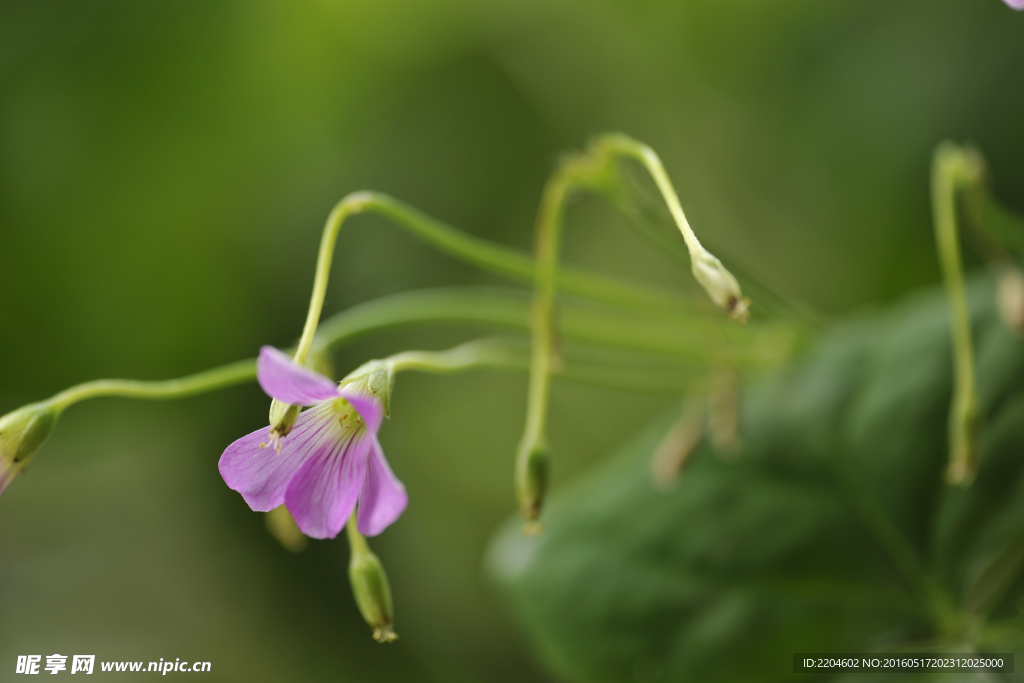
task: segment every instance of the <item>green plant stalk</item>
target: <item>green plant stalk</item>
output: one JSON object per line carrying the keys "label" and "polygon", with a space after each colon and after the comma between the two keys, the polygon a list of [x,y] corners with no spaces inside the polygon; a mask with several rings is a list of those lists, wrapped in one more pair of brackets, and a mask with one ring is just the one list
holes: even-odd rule
{"label": "green plant stalk", "polygon": [[622,155],[640,161],[653,177],[682,235],[691,258],[693,274],[715,302],[740,321],[745,321],[747,301],[741,297],[738,284],[715,257],[702,246],[687,222],[677,195],[658,156],[647,146],[619,133],[598,137],[585,153],[563,158],[546,185],[542,197],[535,232],[536,275],[534,300],[530,314],[533,345],[530,373],[526,421],[515,460],[515,481],[520,510],[529,523],[536,522],[542,506],[546,485],[549,451],[545,433],[551,372],[555,362],[556,316],[555,301],[558,289],[559,255],[566,198],[574,188],[585,187],[607,190],[615,181],[613,162]]}
{"label": "green plant stalk", "polygon": [[950,310],[954,374],[954,386],[949,425],[950,457],[946,477],[950,484],[965,485],[972,481],[977,467],[979,404],[977,392],[969,312],[965,294],[957,224],[957,193],[960,188],[979,183],[981,171],[977,155],[947,142],[940,145],[935,152],[932,169],[932,198],[936,243]]}
{"label": "green plant stalk", "polygon": [[[325,322],[316,338],[316,350],[331,350],[367,333],[402,325],[431,322],[463,323],[526,331],[529,327],[529,304],[525,292],[464,287],[457,289],[422,290],[394,295],[353,307]],[[727,345],[718,345],[713,353],[696,343],[687,343],[685,335],[692,336],[691,326],[670,320],[659,320],[636,315],[611,314],[568,306],[563,312],[563,333],[568,340],[591,343],[680,360],[696,364],[726,356],[745,366],[761,367],[778,363],[789,354],[793,342],[786,330],[731,328]],[[106,379],[85,382],[58,393],[43,403],[59,412],[78,401],[101,396],[157,400],[184,398],[252,381],[256,376],[256,359],[246,359],[177,379],[153,381]],[[561,373],[567,378],[616,387],[643,389],[644,383],[602,378],[600,369],[570,364]],[[698,329],[708,323],[698,320],[693,323]],[[654,389],[663,390],[666,386],[660,383]],[[511,361],[505,367],[516,369]],[[525,365],[520,358],[518,370]]]}
{"label": "green plant stalk", "polygon": [[117,396],[131,398],[155,400],[167,400],[184,398],[252,381],[256,376],[256,359],[247,359],[176,379],[156,381],[147,381],[116,379],[105,379],[86,382],[72,387],[55,395],[44,403],[60,412],[72,404],[86,399],[104,396]]}
{"label": "green plant stalk", "polygon": [[[776,364],[790,353],[798,337],[790,327],[765,325],[754,328],[723,325],[714,319],[655,316],[643,311],[628,312],[617,308],[601,309],[566,303],[560,307],[560,333],[566,340],[668,356],[711,362],[727,361],[745,367],[760,367]],[[314,340],[314,349],[331,349],[369,332],[405,324],[433,322],[462,323],[525,331],[529,329],[529,301],[527,293],[509,289],[462,287],[404,292],[354,306],[324,322]],[[709,338],[717,342],[711,346],[707,342]]]}
{"label": "green plant stalk", "polygon": [[574,155],[563,160],[545,186],[538,215],[535,241],[536,263],[536,290],[530,313],[532,347],[525,429],[517,450],[514,469],[515,486],[520,510],[527,522],[534,523],[539,517],[546,491],[548,463],[548,445],[546,441],[546,421],[551,377],[555,351],[555,301],[562,223],[566,198],[572,186],[593,175],[596,170],[592,160],[581,155]]}
{"label": "green plant stalk", "polygon": [[[357,213],[375,213],[389,218],[439,250],[486,270],[526,282],[533,282],[536,273],[530,256],[463,233],[383,194],[371,192],[357,192],[342,199],[329,214],[320,243],[311,300],[303,330],[295,355],[296,363],[303,363],[313,343],[324,303],[331,267],[339,233],[346,220]],[[692,310],[692,304],[683,296],[615,278],[603,276],[576,269],[565,269],[558,283],[568,293],[609,303],[632,307],[683,310]]]}

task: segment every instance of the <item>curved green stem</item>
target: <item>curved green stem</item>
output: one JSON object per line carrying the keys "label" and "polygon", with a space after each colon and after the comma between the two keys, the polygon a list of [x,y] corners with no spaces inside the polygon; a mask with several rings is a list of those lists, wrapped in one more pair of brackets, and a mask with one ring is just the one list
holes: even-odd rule
{"label": "curved green stem", "polygon": [[950,143],[944,143],[936,149],[932,170],[932,197],[936,242],[950,309],[954,370],[954,392],[950,413],[950,459],[946,478],[952,484],[967,484],[974,477],[976,466],[979,405],[976,384],[969,312],[965,295],[957,225],[957,193],[959,188],[979,183],[981,170],[977,156]]}
{"label": "curved green stem", "polygon": [[481,367],[501,368],[515,370],[525,369],[527,362],[527,357],[522,348],[506,340],[496,339],[482,339],[468,342],[444,351],[406,351],[387,358],[380,362],[390,365],[394,373],[412,370],[434,373],[451,373]]}
{"label": "curved green stem", "polygon": [[[662,319],[620,311],[602,311],[569,305],[562,310],[562,333],[568,341],[642,353],[641,359],[675,358],[695,366],[726,359],[745,367],[761,367],[777,364],[790,354],[794,339],[785,328],[718,328],[720,343],[708,347],[706,340],[718,327],[700,319],[688,322],[675,319]],[[484,288],[439,289],[401,293],[356,306],[323,322],[313,347],[318,350],[331,350],[369,333],[404,325],[438,322],[480,325],[527,332],[529,328],[529,300],[526,292]],[[247,359],[177,379],[152,381],[109,379],[86,382],[60,392],[44,403],[59,411],[81,400],[102,396],[165,400],[187,397],[255,380],[256,359]],[[566,378],[615,387],[664,389],[675,385],[671,375],[663,382],[628,381],[627,372],[610,368],[615,378],[603,378],[596,362],[568,363],[563,373]],[[525,352],[518,361],[526,366]],[[411,363],[416,356],[405,357]]]}
{"label": "curved green stem", "polygon": [[526,422],[516,456],[515,477],[521,511],[530,522],[536,521],[542,505],[547,471],[548,447],[545,434],[551,371],[555,358],[556,319],[555,300],[558,287],[559,256],[564,210],[567,197],[575,187],[608,187],[614,177],[612,163],[617,155],[638,159],[652,175],[676,222],[691,256],[693,274],[715,303],[743,322],[746,318],[747,304],[735,279],[714,256],[702,246],[687,221],[677,196],[658,156],[645,145],[618,133],[597,137],[587,152],[564,158],[546,184],[538,214],[535,243],[536,263],[535,295],[531,312],[531,327],[533,343]]}
{"label": "curved green stem", "polygon": [[687,221],[677,194],[658,155],[648,146],[623,134],[605,134],[595,139],[591,145],[591,155],[603,165],[609,164],[612,158],[620,156],[634,159],[642,164],[654,180],[683,238],[690,257],[692,274],[714,302],[729,313],[732,318],[742,323],[747,320],[749,301],[743,298],[739,285],[734,276],[700,242]]}
{"label": "curved green stem", "polygon": [[632,158],[641,163],[653,178],[683,238],[692,258],[708,252],[702,245],[687,221],[677,194],[658,155],[648,146],[622,134],[609,134],[599,137],[593,144],[594,149],[604,155],[618,155]]}
{"label": "curved green stem", "polygon": [[[442,251],[486,270],[531,283],[535,276],[534,265],[529,256],[466,234],[428,216],[389,196],[372,192],[357,192],[342,199],[330,213],[324,229],[319,249],[312,296],[302,334],[295,355],[296,362],[303,363],[311,346],[319,323],[339,232],[346,220],[356,214],[372,212],[389,218],[426,242]],[[566,269],[558,283],[568,293],[619,305],[648,308],[692,309],[686,298],[672,293],[577,269]]]}
{"label": "curved green stem", "polygon": [[[661,317],[649,315],[642,311],[630,312],[616,308],[604,309],[565,303],[560,308],[560,333],[568,341],[682,358],[703,362],[733,362],[745,368],[775,365],[790,355],[797,340],[797,333],[785,325],[752,327],[724,326],[706,318]],[[411,291],[393,295],[355,306],[322,323],[314,342],[315,348],[332,349],[370,332],[400,325],[433,322],[458,323],[525,331],[529,330],[530,308],[528,294],[518,290],[476,287],[463,287]]]}
{"label": "curved green stem", "polygon": [[548,448],[545,435],[551,372],[555,353],[555,301],[562,222],[566,198],[573,185],[595,177],[602,170],[589,158],[579,154],[563,160],[545,186],[537,221],[535,247],[537,265],[535,294],[530,313],[532,348],[525,429],[517,451],[515,463],[515,482],[521,511],[526,519],[532,522],[539,516],[546,488]]}
{"label": "curved green stem", "polygon": [[44,403],[60,412],[73,403],[90,398],[102,396],[115,396],[155,400],[167,400],[187,397],[243,383],[255,379],[256,375],[255,359],[247,359],[177,379],[157,381],[148,381],[109,379],[86,382],[62,391]]}

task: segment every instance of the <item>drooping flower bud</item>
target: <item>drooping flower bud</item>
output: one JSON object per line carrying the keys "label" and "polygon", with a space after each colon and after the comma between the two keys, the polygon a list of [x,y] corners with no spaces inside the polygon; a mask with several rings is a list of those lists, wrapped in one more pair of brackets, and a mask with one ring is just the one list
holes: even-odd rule
{"label": "drooping flower bud", "polygon": [[696,280],[705,290],[714,303],[727,312],[735,320],[741,323],[745,323],[749,314],[749,300],[742,296],[740,285],[736,279],[722,264],[718,258],[704,249],[694,255],[692,262],[692,272]]}
{"label": "drooping flower bud", "polygon": [[382,643],[395,641],[398,636],[393,630],[393,604],[389,583],[381,561],[367,546],[364,539],[360,537],[361,543],[353,543],[352,552],[349,568],[349,577],[354,597],[360,612],[365,620],[373,630],[374,639]]}
{"label": "drooping flower bud", "polygon": [[59,414],[58,410],[44,403],[38,403],[25,406],[0,418],[0,494],[14,477],[23,472],[50,434]]}
{"label": "drooping flower bud", "polygon": [[516,489],[520,510],[526,521],[523,527],[523,532],[529,535],[540,533],[543,529],[538,521],[543,505],[548,485],[550,464],[550,449],[544,444],[524,444],[525,452],[521,451],[516,463]]}

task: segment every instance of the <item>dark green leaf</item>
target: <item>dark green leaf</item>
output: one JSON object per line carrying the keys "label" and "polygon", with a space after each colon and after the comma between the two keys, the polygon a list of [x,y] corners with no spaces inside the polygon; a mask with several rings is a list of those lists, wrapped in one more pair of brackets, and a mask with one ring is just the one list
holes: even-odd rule
{"label": "dark green leaf", "polygon": [[970,489],[951,489],[941,479],[947,458],[947,417],[952,385],[947,309],[940,291],[917,296],[880,315],[867,316],[834,329],[801,363],[751,384],[743,394],[741,432],[745,447],[738,460],[723,459],[705,441],[691,459],[677,488],[660,493],[649,482],[649,459],[679,414],[664,415],[581,482],[555,495],[543,520],[547,531],[540,537],[523,537],[514,521],[496,538],[488,562],[521,626],[544,663],[568,681],[744,681],[791,680],[793,652],[932,651],[1008,651],[1023,643],[1018,603],[1024,595],[1024,391],[1024,345],[1004,328],[994,312],[992,281],[985,277],[970,286],[983,416],[980,474]]}

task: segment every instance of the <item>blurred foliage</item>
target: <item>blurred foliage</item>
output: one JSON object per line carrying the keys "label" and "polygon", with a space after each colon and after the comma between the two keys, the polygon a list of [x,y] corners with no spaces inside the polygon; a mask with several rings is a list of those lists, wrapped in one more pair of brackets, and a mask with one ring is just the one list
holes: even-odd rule
{"label": "blurred foliage", "polygon": [[[1024,527],[1024,395],[1024,346],[996,316],[992,280],[975,283],[972,299],[983,409],[983,449],[978,480],[969,488],[947,486],[942,479],[948,458],[946,428],[951,380],[947,305],[942,291],[913,299],[876,318],[861,318],[833,331],[808,360],[749,389],[742,404],[744,452],[726,460],[707,443],[694,454],[673,492],[657,492],[650,478],[650,459],[679,411],[660,418],[604,466],[550,501],[543,537],[525,537],[513,520],[489,552],[491,567],[544,661],[567,681],[790,681],[793,652],[1014,652],[1024,654],[1024,557],[1020,545]],[[922,672],[909,672],[906,680],[922,680]]]}
{"label": "blurred foliage", "polygon": [[[943,137],[974,139],[992,162],[997,194],[1012,207],[1023,207],[1024,23],[997,0],[707,0],[622,2],[569,0],[245,3],[7,0],[0,13],[0,413],[75,383],[102,376],[168,378],[254,354],[261,343],[288,345],[301,331],[321,224],[335,200],[356,189],[382,190],[473,234],[527,249],[540,189],[558,154],[602,130],[625,130],[661,153],[697,232],[722,259],[788,297],[837,315],[936,279],[926,187],[930,149]],[[511,461],[524,412],[525,378],[482,373],[450,378],[402,376],[381,441],[413,498],[407,515],[373,544],[392,580],[400,642],[385,648],[371,641],[345,582],[345,542],[316,542],[299,556],[285,552],[217,474],[216,461],[225,444],[265,423],[267,401],[255,385],[173,405],[101,401],[71,409],[29,472],[0,497],[0,663],[25,653],[95,653],[102,659],[192,658],[213,661],[213,680],[382,680],[509,681],[544,679],[501,616],[481,574],[480,558],[490,533],[512,508]],[[325,312],[412,287],[496,282],[429,250],[377,218],[358,218],[343,235]],[[555,490],[674,400],[556,384],[551,418]],[[687,270],[624,228],[628,222],[599,200],[585,199],[570,209],[566,259],[690,290]],[[467,337],[461,329],[390,332],[351,344],[335,358],[339,372],[403,348],[439,348]]]}

